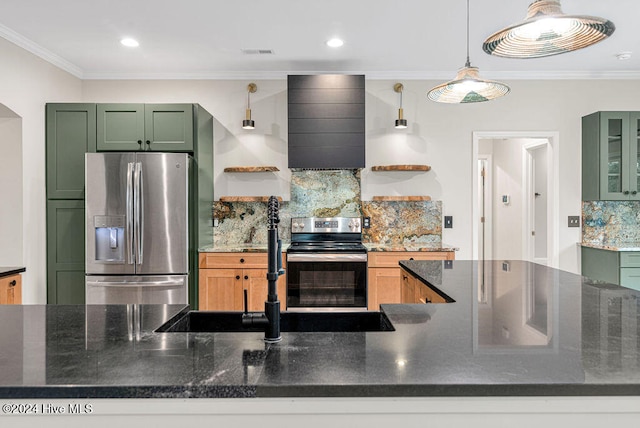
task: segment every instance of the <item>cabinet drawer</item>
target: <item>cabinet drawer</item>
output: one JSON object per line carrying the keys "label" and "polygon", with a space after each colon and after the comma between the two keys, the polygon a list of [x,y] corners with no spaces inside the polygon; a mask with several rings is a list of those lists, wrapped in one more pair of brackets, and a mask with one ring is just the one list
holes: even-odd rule
{"label": "cabinet drawer", "polygon": [[402,260],[450,260],[454,258],[454,252],[423,252],[368,252],[368,267],[399,267],[398,263]]}
{"label": "cabinet drawer", "polygon": [[199,266],[201,268],[260,268],[267,269],[267,252],[263,253],[200,253]]}
{"label": "cabinet drawer", "polygon": [[620,268],[620,285],[637,290],[640,290],[640,268]]}
{"label": "cabinet drawer", "polygon": [[620,267],[625,267],[640,268],[640,252],[620,252]]}

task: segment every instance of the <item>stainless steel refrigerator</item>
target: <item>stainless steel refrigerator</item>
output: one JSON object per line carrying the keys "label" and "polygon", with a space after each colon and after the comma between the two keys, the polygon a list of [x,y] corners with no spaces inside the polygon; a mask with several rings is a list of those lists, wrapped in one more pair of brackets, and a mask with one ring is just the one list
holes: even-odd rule
{"label": "stainless steel refrigerator", "polygon": [[188,304],[189,245],[189,205],[191,156],[181,153],[163,153],[116,152],[112,153],[87,153],[85,158],[86,232],[86,304],[169,303]]}

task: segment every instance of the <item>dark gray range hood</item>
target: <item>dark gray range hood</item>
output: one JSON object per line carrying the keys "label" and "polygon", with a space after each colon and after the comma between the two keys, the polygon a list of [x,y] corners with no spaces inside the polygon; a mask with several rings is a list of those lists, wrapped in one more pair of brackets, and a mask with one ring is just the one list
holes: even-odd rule
{"label": "dark gray range hood", "polygon": [[365,167],[365,82],[364,75],[288,75],[288,167],[304,169],[353,169]]}

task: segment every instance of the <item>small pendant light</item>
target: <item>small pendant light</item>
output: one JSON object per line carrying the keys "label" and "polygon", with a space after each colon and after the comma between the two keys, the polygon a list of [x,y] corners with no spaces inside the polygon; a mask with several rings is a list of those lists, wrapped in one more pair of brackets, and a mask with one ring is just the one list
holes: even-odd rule
{"label": "small pendant light", "polygon": [[406,129],[407,127],[407,120],[403,118],[402,97],[403,85],[400,83],[396,83],[394,86],[394,90],[395,92],[400,94],[400,106],[398,112],[398,119],[395,120],[395,128],[398,129]]}
{"label": "small pendant light", "polygon": [[469,0],[467,0],[467,54],[465,66],[459,70],[454,80],[444,83],[433,88],[427,94],[428,98],[433,101],[443,103],[467,103],[488,101],[502,96],[507,94],[511,90],[508,86],[499,82],[480,78],[478,68],[471,66],[469,55]]}
{"label": "small pendant light", "polygon": [[255,93],[257,90],[257,85],[254,83],[250,83],[247,87],[247,101],[246,116],[242,123],[242,128],[244,129],[251,130],[255,128],[255,121],[251,119],[250,96],[251,93]]}
{"label": "small pendant light", "polygon": [[573,15],[566,15],[562,12],[559,0],[537,0],[530,4],[525,20],[520,23],[512,25],[491,35],[483,44],[483,49],[486,53],[496,56],[511,58],[534,58],[550,56],[581,49],[596,43],[610,36],[615,30],[615,25],[609,20],[597,17]]}

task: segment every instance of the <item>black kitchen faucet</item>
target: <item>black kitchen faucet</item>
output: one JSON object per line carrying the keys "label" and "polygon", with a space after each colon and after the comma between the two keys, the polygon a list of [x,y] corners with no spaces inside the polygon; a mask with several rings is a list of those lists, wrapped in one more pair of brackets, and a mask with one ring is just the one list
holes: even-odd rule
{"label": "black kitchen faucet", "polygon": [[242,325],[246,327],[259,325],[265,327],[265,341],[270,343],[281,341],[280,326],[280,304],[277,293],[277,285],[278,277],[284,273],[282,266],[282,258],[281,241],[278,236],[279,210],[279,203],[276,196],[270,196],[268,203],[268,270],[267,274],[268,286],[268,295],[265,304],[265,313],[248,313],[247,290],[244,291],[244,306],[245,310],[242,319]]}

